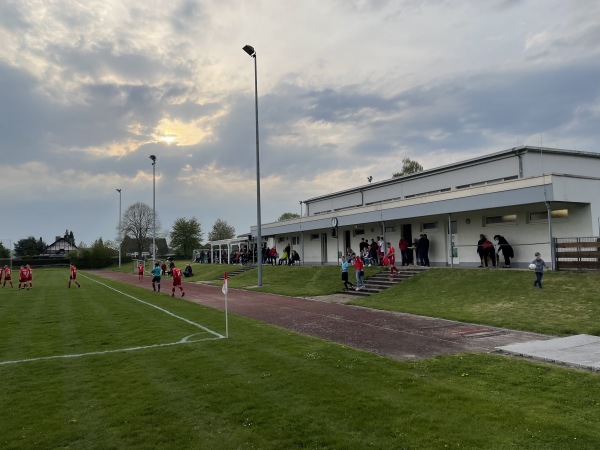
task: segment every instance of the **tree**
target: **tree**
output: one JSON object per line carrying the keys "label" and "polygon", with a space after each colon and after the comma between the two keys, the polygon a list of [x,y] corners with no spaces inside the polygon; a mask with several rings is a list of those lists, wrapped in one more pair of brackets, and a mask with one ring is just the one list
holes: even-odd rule
{"label": "tree", "polygon": [[395,178],[410,174],[419,172],[423,171],[422,165],[417,162],[405,157],[402,161],[403,165],[402,167],[402,171],[394,173],[392,177]]}
{"label": "tree", "polygon": [[212,229],[209,233],[208,238],[209,241],[215,241],[229,239],[235,237],[235,228],[231,226],[225,221],[219,218],[215,222]]}
{"label": "tree", "polygon": [[295,213],[287,212],[285,213],[284,213],[279,217],[278,221],[283,221],[298,218],[300,218],[300,215]]}
{"label": "tree", "polygon": [[[121,235],[129,237],[135,241],[138,254],[140,254],[144,251],[152,252],[150,248],[145,248],[146,238],[152,237],[152,233],[154,224],[154,216],[152,208],[145,203],[137,202],[130,206],[123,215],[121,223]],[[161,226],[157,216],[156,222],[157,238]]]}
{"label": "tree", "polygon": [[10,258],[10,250],[5,247],[1,241],[0,243],[0,258]]}
{"label": "tree", "polygon": [[80,248],[77,250],[69,253],[69,257],[72,263],[81,268],[102,268],[114,264],[118,252],[106,246],[100,236],[89,248]]}
{"label": "tree", "polygon": [[72,245],[75,245],[75,238],[72,230],[70,230],[66,229],[64,234],[63,238]]}
{"label": "tree", "polygon": [[42,254],[48,245],[43,241],[41,237],[37,240],[32,236],[29,237],[21,240],[14,244],[14,250],[16,256],[32,256]]}
{"label": "tree", "polygon": [[175,220],[170,236],[171,241],[170,246],[176,250],[177,254],[187,256],[191,256],[194,249],[198,249],[201,245],[202,237],[201,225],[195,217],[190,218],[192,219],[179,218]]}

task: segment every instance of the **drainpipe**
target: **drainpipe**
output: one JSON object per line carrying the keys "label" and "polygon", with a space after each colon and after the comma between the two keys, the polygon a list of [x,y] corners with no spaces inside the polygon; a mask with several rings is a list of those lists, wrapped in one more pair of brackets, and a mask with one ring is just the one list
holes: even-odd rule
{"label": "drainpipe", "polygon": [[448,215],[448,234],[449,238],[450,258],[450,267],[453,268],[453,246],[452,231],[452,227],[451,222],[452,224],[452,217],[450,212]]}
{"label": "drainpipe", "polygon": [[553,236],[551,210],[551,204],[548,200],[544,203],[546,204],[548,221],[548,229],[550,246],[552,265],[553,269],[557,268],[556,267],[556,251]]}

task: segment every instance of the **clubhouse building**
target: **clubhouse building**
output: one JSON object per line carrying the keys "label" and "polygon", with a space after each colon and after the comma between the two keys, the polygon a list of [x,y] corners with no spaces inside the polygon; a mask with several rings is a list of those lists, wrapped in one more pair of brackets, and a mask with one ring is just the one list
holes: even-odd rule
{"label": "clubhouse building", "polygon": [[[263,245],[275,246],[280,255],[288,244],[299,253],[303,264],[338,264],[338,258],[350,248],[357,252],[362,238],[369,241],[380,236],[394,246],[399,260],[398,242],[402,236],[410,242],[426,233],[430,243],[429,257],[431,266],[449,266],[472,267],[481,264],[476,249],[480,234],[484,234],[491,242],[494,235],[503,235],[514,248],[513,266],[524,267],[534,259],[534,253],[539,251],[547,262],[554,261],[555,239],[600,236],[600,153],[526,146],[520,146],[488,155],[301,201],[301,218],[262,225]],[[251,236],[256,239],[256,225],[251,230]]]}

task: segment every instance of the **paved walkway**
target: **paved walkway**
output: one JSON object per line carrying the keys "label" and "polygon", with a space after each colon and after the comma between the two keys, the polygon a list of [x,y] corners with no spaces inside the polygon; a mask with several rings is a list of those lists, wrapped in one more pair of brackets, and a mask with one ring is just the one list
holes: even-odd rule
{"label": "paved walkway", "polygon": [[[552,353],[552,342],[559,341],[551,336],[401,313],[389,312],[344,304],[349,299],[342,295],[338,295],[308,299],[243,290],[229,289],[228,308],[229,312],[258,320],[309,335],[399,360],[408,360],[464,352],[491,352],[500,350],[509,353],[598,370],[600,366],[600,338],[586,342],[591,345],[580,351],[584,354],[578,362],[569,361],[565,356],[570,354],[568,341],[559,345],[561,354]],[[185,300],[224,311],[224,297],[220,287],[184,282],[186,294]],[[136,275],[109,271],[91,271],[95,275],[136,285],[140,285]],[[164,295],[170,294],[170,280],[166,280],[163,286]],[[541,357],[530,350],[543,347],[547,353]],[[141,286],[151,290],[150,277],[145,277]],[[571,341],[572,346],[581,347],[580,341]],[[230,336],[235,337],[235,329],[230,329]],[[590,361],[586,364],[579,364],[584,360]]]}

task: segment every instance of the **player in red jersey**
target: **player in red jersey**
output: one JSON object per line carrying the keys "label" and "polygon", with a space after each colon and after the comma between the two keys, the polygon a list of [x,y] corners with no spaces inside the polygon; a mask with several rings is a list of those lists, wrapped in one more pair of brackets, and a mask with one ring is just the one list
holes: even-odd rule
{"label": "player in red jersey", "polygon": [[32,288],[32,270],[29,264],[27,264],[25,268],[26,277],[29,287],[27,288]]}
{"label": "player in red jersey", "polygon": [[19,273],[19,280],[18,289],[21,289],[21,285],[23,285],[24,288],[26,288],[27,282],[27,277],[26,270],[24,266],[20,266]]}
{"label": "player in red jersey", "polygon": [[5,288],[7,280],[10,284],[11,288],[13,287],[12,279],[11,270],[6,264],[4,267],[4,277],[3,288],[4,286]]}
{"label": "player in red jersey", "polygon": [[179,268],[173,267],[172,272],[173,285],[172,290],[172,295],[170,296],[174,297],[175,293],[175,288],[178,286],[181,292],[181,296],[184,297],[185,295],[184,288],[183,290],[182,283],[182,272]]}
{"label": "player in red jersey", "polygon": [[77,275],[77,267],[72,264],[71,263],[70,270],[70,275],[68,285],[69,289],[70,288],[72,282],[76,284],[79,288],[81,287],[77,280],[76,281]]}
{"label": "player in red jersey", "polygon": [[141,262],[140,262],[137,267],[138,267],[138,280],[140,283],[143,279],[144,273],[144,264]]}

